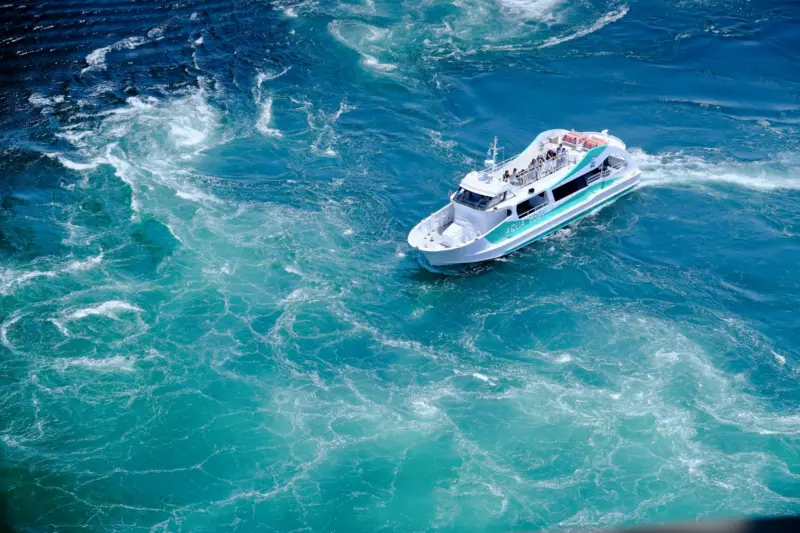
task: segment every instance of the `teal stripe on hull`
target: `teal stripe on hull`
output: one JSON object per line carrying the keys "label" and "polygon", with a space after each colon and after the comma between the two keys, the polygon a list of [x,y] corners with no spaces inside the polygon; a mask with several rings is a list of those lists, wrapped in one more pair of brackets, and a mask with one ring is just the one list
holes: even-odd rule
{"label": "teal stripe on hull", "polygon": [[511,249],[506,253],[511,253],[519,249],[535,242],[541,239],[579,219],[585,216],[590,212],[595,209],[602,207],[630,191],[634,188],[636,184],[634,184],[617,193],[598,204],[583,211],[554,227]]}
{"label": "teal stripe on hull", "polygon": [[[574,194],[541,217],[531,217],[527,219],[505,222],[487,234],[485,238],[493,244],[498,244],[508,240],[519,234],[536,227],[546,225],[551,220],[557,218],[574,207],[586,202],[590,198],[599,193],[603,190],[614,186],[619,182],[624,180],[624,178],[616,178],[612,180],[601,180]],[[514,235],[508,236],[510,231],[513,231]]]}

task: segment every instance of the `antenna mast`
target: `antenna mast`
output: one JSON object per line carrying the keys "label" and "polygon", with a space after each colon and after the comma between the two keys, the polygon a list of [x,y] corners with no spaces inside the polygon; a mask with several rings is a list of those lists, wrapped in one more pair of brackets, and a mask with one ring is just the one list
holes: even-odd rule
{"label": "antenna mast", "polygon": [[497,145],[498,139],[496,135],[491,143],[487,154],[488,158],[485,162],[486,167],[490,167],[493,172],[496,168],[498,151],[499,150]]}

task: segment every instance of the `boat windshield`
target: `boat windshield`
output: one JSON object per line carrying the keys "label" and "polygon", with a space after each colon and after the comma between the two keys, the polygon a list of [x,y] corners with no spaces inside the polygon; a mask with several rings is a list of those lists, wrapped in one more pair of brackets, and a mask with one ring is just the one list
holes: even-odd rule
{"label": "boat windshield", "polygon": [[495,197],[485,196],[468,190],[462,187],[461,186],[452,199],[457,203],[478,210],[484,211],[498,204],[504,200],[506,194],[505,192]]}

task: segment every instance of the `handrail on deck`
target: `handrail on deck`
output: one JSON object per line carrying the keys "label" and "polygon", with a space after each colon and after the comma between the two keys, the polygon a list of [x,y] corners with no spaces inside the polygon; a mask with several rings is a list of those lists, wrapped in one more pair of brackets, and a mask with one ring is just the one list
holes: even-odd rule
{"label": "handrail on deck", "polygon": [[527,185],[552,174],[560,170],[566,166],[577,162],[577,158],[574,156],[571,157],[566,153],[559,156],[555,159],[548,160],[527,169],[519,173],[511,179],[511,183],[520,187]]}

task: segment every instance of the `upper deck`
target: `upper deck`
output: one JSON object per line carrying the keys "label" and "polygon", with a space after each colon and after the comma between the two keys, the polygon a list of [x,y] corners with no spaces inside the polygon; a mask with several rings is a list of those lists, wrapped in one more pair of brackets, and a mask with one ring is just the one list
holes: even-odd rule
{"label": "upper deck", "polygon": [[[545,190],[550,182],[556,183],[577,164],[589,150],[601,146],[614,146],[624,150],[626,146],[621,140],[605,131],[601,132],[587,132],[583,133],[561,129],[556,129],[543,132],[521,153],[504,161],[499,162],[491,162],[481,171],[471,171],[461,181],[461,187],[484,196],[496,197],[507,191],[513,192],[536,182],[536,189]],[[537,163],[538,156],[545,158],[549,151],[557,151],[559,147],[563,147],[563,153],[552,159]],[[504,180],[507,171],[510,177]]]}

